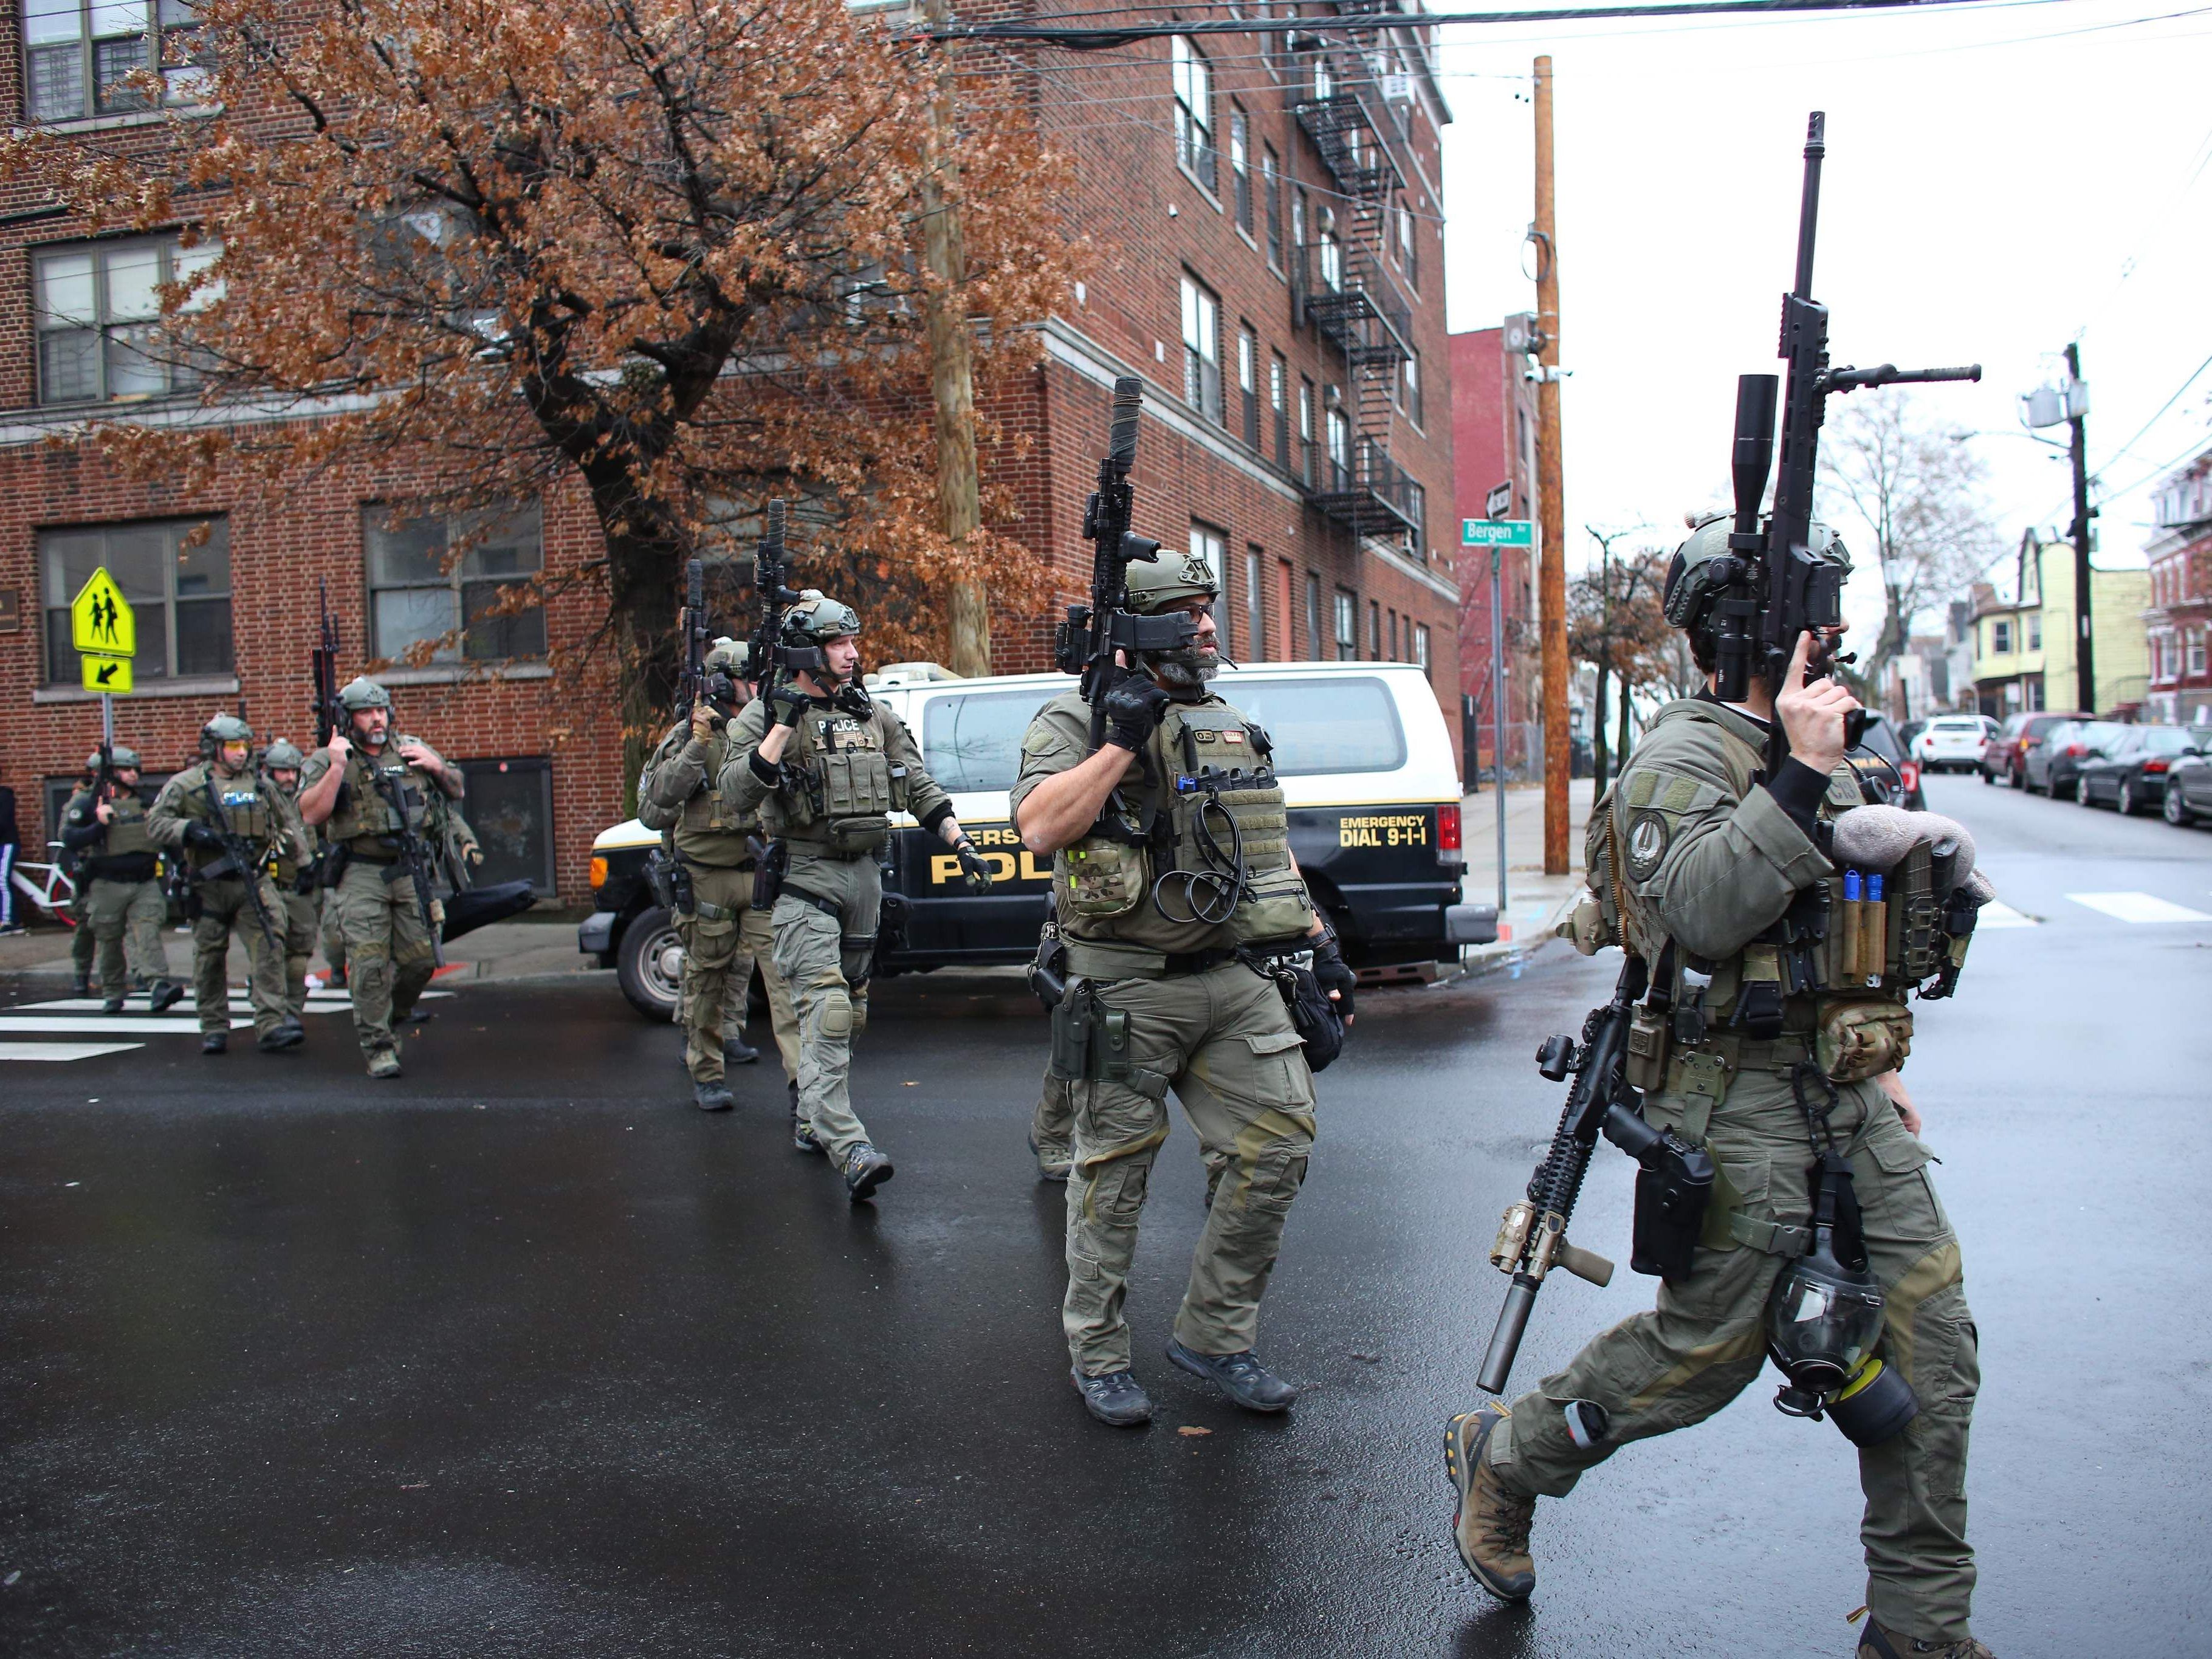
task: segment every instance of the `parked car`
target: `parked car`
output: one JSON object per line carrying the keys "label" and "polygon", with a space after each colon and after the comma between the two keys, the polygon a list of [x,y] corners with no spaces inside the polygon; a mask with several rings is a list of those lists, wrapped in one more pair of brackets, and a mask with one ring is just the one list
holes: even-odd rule
{"label": "parked car", "polygon": [[[1494,907],[1462,902],[1462,791],[1449,733],[1424,671],[1407,664],[1270,663],[1223,672],[1216,688],[1272,734],[1289,809],[1292,848],[1317,903],[1337,927],[1348,963],[1360,968],[1404,968],[1458,958],[1459,946],[1497,939]],[[1034,955],[1052,867],[1021,846],[1009,820],[1008,793],[1018,769],[1020,740],[1035,711],[1073,683],[1054,673],[964,679],[884,674],[871,691],[904,720],[995,877],[988,894],[967,893],[950,851],[908,817],[895,816],[875,975],[1026,963]],[[579,927],[579,951],[617,969],[623,991],[647,1018],[672,1017],[683,955],[669,913],[654,903],[643,876],[646,856],[659,839],[634,819],[601,833],[592,848],[591,881],[597,908]]]}
{"label": "parked car", "polygon": [[2130,727],[2118,722],[2069,718],[2049,728],[2033,747],[2024,749],[2022,759],[2023,787],[2031,793],[2041,793],[2055,799],[2074,799],[2078,773],[2081,762],[2100,751],[2108,751],[2124,738]]}
{"label": "parked car", "polygon": [[1995,732],[1979,757],[1978,768],[1984,782],[1992,784],[2002,779],[2017,787],[2025,787],[2027,781],[2026,757],[2045,742],[2051,732],[2065,721],[2092,719],[2088,714],[2076,711],[2038,711],[2013,714]]}
{"label": "parked car", "polygon": [[2082,762],[2077,782],[2077,798],[2082,805],[2094,807],[2110,800],[2124,816],[2152,810],[2161,804],[2168,773],[2174,761],[2192,751],[2212,748],[2212,729],[2170,726],[2131,726],[2107,754]]}
{"label": "parked car", "polygon": [[2202,728],[2196,728],[2197,741],[2193,751],[2175,757],[2169,769],[2161,802],[2162,814],[2167,823],[2180,826],[2212,819],[2212,743]]}
{"label": "parked car", "polygon": [[1854,755],[1863,779],[1877,786],[1887,804],[1915,811],[1927,810],[1922,782],[1923,763],[1911,757],[1901,733],[1886,716],[1876,714],[1870,717],[1862,744],[1877,757],[1881,764],[1871,767]]}
{"label": "parked car", "polygon": [[1927,770],[1971,770],[1978,763],[1985,744],[1996,729],[1995,722],[1979,714],[1939,715],[1929,720],[1911,741],[1911,755]]}

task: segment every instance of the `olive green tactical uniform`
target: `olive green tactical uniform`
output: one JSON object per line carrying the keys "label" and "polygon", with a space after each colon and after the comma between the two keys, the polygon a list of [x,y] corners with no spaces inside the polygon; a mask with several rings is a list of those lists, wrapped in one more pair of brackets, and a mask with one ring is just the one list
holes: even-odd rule
{"label": "olive green tactical uniform", "polygon": [[[1068,1185],[1064,1329],[1077,1370],[1095,1377],[1130,1369],[1131,1335],[1121,1310],[1152,1166],[1170,1130],[1164,1100],[1172,1088],[1197,1134],[1215,1189],[1173,1334],[1186,1348],[1202,1355],[1240,1353],[1254,1347],[1258,1305],[1274,1266],[1287,1213],[1304,1179],[1315,1132],[1313,1084],[1299,1039],[1275,983],[1235,957],[1237,946],[1304,936],[1315,919],[1288,853],[1286,815],[1279,787],[1241,789],[1221,797],[1238,823],[1249,878],[1248,900],[1218,924],[1198,920],[1174,871],[1201,871],[1194,796],[1171,793],[1166,781],[1206,766],[1254,771],[1267,755],[1264,736],[1218,696],[1173,702],[1121,787],[1135,823],[1160,827],[1142,848],[1093,835],[1055,854],[1053,887],[1069,966],[1068,993],[1054,1016],[1054,1073],[1067,1082],[1073,1107],[1073,1167]],[[1043,779],[1079,765],[1089,753],[1090,709],[1073,691],[1042,708],[1025,733],[1013,811]]]}
{"label": "olive green tactical uniform", "polygon": [[850,1043],[866,1024],[866,984],[872,965],[881,910],[882,874],[878,860],[889,848],[889,812],[908,811],[933,830],[951,811],[950,796],[926,772],[914,739],[896,715],[879,703],[860,716],[814,698],[798,721],[773,786],[754,771],[750,759],[770,726],[772,707],[765,697],[745,706],[729,727],[729,757],[718,782],[724,799],[738,812],[758,811],[769,834],[789,847],[788,867],[771,915],[773,965],[791,996],[798,1027],[798,1107],[800,1118],[842,1167],[854,1148],[870,1139],[849,1103]]}
{"label": "olive green tactical uniform", "polygon": [[[167,978],[167,963],[161,931],[167,910],[157,869],[158,848],[149,831],[148,797],[139,789],[118,787],[112,803],[113,817],[99,839],[77,853],[76,879],[83,885],[83,908],[78,931],[85,941],[88,957],[96,951],[99,978],[106,997],[120,997],[129,990],[134,976],[153,981]],[[95,798],[91,789],[81,789],[70,800],[64,812],[64,834],[86,830],[97,822]]]}
{"label": "olive green tactical uniform", "polygon": [[[1903,991],[1801,992],[1783,999],[1782,1036],[1759,1042],[1731,1022],[1753,986],[1776,981],[1775,950],[1758,941],[1801,890],[1832,878],[1834,867],[1770,792],[1753,782],[1765,738],[1759,724],[1716,703],[1696,700],[1664,708],[1610,795],[1612,844],[1621,863],[1623,926],[1649,963],[1668,939],[1687,968],[1712,970],[1704,997],[1704,1036],[1654,1057],[1646,1118],[1710,1149],[1723,1179],[1688,1278],[1658,1288],[1656,1310],[1620,1322],[1517,1401],[1491,1437],[1490,1464],[1504,1485],[1525,1495],[1562,1496],[1620,1444],[1688,1425],[1717,1411],[1758,1376],[1765,1360],[1761,1317],[1766,1296],[1810,1221],[1808,1128],[1790,1072],[1810,1058],[1830,1068],[1839,1010],[1888,1020],[1902,1009]],[[1920,1641],[1964,1639],[1976,1571],[1965,1535],[1968,1423],[1978,1380],[1976,1331],[1963,1295],[1960,1249],[1927,1174],[1929,1151],[1910,1133],[1870,1072],[1891,1062],[1879,1060],[1843,1083],[1829,1122],[1851,1164],[1869,1266],[1887,1299],[1883,1357],[1914,1389],[1921,1412],[1899,1436],[1860,1451],[1869,1607],[1881,1625]],[[1595,1401],[1612,1414],[1607,1437],[1585,1450],[1574,1445],[1562,1407],[1574,1399]],[[1839,769],[1820,811],[1825,818],[1861,804],[1856,781]],[[1815,1106],[1826,1103],[1817,1079],[1807,1079]]]}
{"label": "olive green tactical uniform", "polygon": [[728,726],[700,741],[686,720],[669,732],[648,763],[638,787],[640,818],[648,828],[661,830],[689,872],[695,908],[673,918],[685,951],[678,1018],[686,1030],[685,1063],[695,1083],[718,1082],[725,1078],[724,1033],[744,1025],[746,994],[757,950],[780,1052],[790,1076],[799,1074],[797,1027],[789,995],[772,959],[772,939],[764,915],[756,924],[750,896],[758,860],[758,811],[738,811],[725,793],[720,779],[731,757]]}
{"label": "olive green tactical uniform", "polygon": [[[72,872],[76,890],[66,908],[73,925],[70,948],[73,976],[91,981],[96,979],[97,937],[91,925],[89,907],[91,878],[79,867]],[[123,988],[129,988],[127,979]]]}
{"label": "olive green tactical uniform", "polygon": [[[318,893],[300,891],[303,872],[311,875],[320,843],[318,831],[301,823],[298,845],[279,853],[272,873],[283,899],[286,1001],[294,1018],[303,1018],[307,1002],[307,974],[316,944],[320,916]],[[298,784],[283,792],[296,809]],[[283,788],[270,779],[267,786],[275,791]]]}
{"label": "olive green tactical uniform", "polygon": [[[170,779],[156,799],[147,822],[151,839],[185,861],[198,913],[194,921],[194,990],[201,1032],[228,1034],[229,1016],[227,965],[230,935],[237,932],[247,955],[249,997],[258,1036],[267,1037],[290,1017],[284,990],[283,933],[285,910],[270,869],[289,842],[295,851],[299,821],[289,800],[252,770],[228,775],[214,762],[204,760]],[[254,858],[252,871],[237,872],[223,848],[186,843],[186,826],[195,821],[225,829],[244,841]],[[258,909],[248,893],[247,880],[254,882],[262,902]]]}
{"label": "olive green tactical uniform", "polygon": [[[333,811],[319,829],[340,874],[326,891],[325,906],[334,908],[346,958],[349,995],[359,1045],[367,1055],[395,1048],[392,1024],[409,1014],[435,970],[430,928],[442,920],[434,902],[434,915],[426,923],[413,881],[401,860],[404,828],[411,830],[434,854],[441,838],[439,803],[447,793],[438,780],[401,758],[394,740],[373,755],[356,742],[347,755],[345,776]],[[330,770],[331,752],[323,747],[309,756],[301,778],[303,793]],[[380,773],[393,781],[404,811],[404,823],[375,781]]]}

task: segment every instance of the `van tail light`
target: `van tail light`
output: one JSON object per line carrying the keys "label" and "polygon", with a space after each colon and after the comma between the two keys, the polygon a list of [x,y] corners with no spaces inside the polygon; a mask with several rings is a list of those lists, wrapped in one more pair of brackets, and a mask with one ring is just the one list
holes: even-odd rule
{"label": "van tail light", "polygon": [[2144,762],[2141,769],[2145,775],[2163,775],[2169,770],[2169,761],[2160,758],[2153,758]]}
{"label": "van tail light", "polygon": [[1462,862],[1462,808],[1455,803],[1438,806],[1437,830],[1437,849],[1439,864],[1459,864]]}

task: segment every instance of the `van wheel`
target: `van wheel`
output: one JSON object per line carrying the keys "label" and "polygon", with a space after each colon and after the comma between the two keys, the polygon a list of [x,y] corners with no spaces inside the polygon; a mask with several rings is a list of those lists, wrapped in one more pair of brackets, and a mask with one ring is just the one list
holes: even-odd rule
{"label": "van wheel", "polygon": [[672,1021],[678,1000],[684,951],[669,909],[653,906],[636,916],[625,930],[617,950],[617,970],[618,981],[626,998],[646,1018],[665,1023]]}

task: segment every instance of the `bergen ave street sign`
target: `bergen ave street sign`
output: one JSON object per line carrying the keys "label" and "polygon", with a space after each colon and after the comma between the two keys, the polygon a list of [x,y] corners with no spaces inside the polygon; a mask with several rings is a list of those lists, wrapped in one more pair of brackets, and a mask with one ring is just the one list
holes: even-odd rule
{"label": "bergen ave street sign", "polygon": [[1511,547],[1526,548],[1533,546],[1533,522],[1529,520],[1462,519],[1462,545],[1471,547]]}

